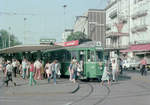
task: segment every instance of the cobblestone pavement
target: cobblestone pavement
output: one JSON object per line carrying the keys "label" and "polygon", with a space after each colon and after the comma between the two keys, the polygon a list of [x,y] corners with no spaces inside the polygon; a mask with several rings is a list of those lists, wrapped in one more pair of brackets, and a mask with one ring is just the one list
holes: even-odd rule
{"label": "cobblestone pavement", "polygon": [[[83,82],[79,81],[75,84],[68,81],[70,80],[66,79],[58,79],[57,81],[57,85],[53,84],[53,80],[49,85],[46,80],[42,80],[38,81],[38,85],[34,86],[30,86],[28,85],[28,81],[18,79],[13,79],[17,82],[17,86],[15,87],[10,83],[9,87],[1,86],[0,87],[0,105],[149,105],[150,101],[150,73],[146,74],[148,75],[143,77],[137,72],[127,71],[129,72],[124,72],[124,74],[122,75],[117,83],[112,83],[112,85],[108,87],[106,82],[105,85],[101,86],[98,82],[94,81],[88,82]],[[0,78],[0,85],[2,85],[2,78]]]}

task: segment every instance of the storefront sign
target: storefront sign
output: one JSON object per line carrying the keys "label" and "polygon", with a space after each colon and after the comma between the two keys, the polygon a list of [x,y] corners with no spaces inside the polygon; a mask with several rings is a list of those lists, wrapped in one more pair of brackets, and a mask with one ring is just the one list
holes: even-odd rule
{"label": "storefront sign", "polygon": [[64,42],[64,45],[65,47],[70,46],[75,46],[79,45],[79,40],[73,40],[75,41]]}

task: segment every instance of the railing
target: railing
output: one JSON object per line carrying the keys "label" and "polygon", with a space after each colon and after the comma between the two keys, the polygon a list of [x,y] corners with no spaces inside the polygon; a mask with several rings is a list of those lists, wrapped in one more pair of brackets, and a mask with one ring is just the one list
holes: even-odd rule
{"label": "railing", "polygon": [[138,18],[141,17],[148,15],[147,14],[147,10],[142,10],[144,11],[139,11],[132,15],[132,18],[133,20]]}
{"label": "railing", "polygon": [[124,49],[128,48],[129,45],[106,45],[106,49]]}
{"label": "railing", "polygon": [[140,26],[136,26],[131,29],[132,33],[141,32],[143,32],[147,30],[147,25],[138,25]]}
{"label": "railing", "polygon": [[128,33],[124,33],[114,32],[110,32],[106,33],[106,38],[117,37],[124,36],[128,36],[129,34]]}
{"label": "railing", "polygon": [[115,10],[109,14],[109,17],[112,19],[116,17],[117,17],[117,10]]}
{"label": "railing", "polygon": [[139,41],[130,42],[130,45],[141,44],[146,44],[150,43],[150,41],[142,40],[137,40]]}

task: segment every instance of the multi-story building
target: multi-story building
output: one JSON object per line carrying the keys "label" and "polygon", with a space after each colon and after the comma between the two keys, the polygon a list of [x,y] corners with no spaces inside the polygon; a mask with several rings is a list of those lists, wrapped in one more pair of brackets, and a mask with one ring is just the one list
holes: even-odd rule
{"label": "multi-story building", "polygon": [[106,20],[105,22],[106,17],[105,14],[105,10],[97,9],[89,9],[88,12],[87,12],[82,16],[78,16],[76,22],[74,26],[74,32],[79,31],[80,31],[86,34],[88,38],[94,41],[100,41],[104,47],[105,45],[105,26]]}
{"label": "multi-story building", "polygon": [[72,33],[73,33],[73,29],[65,29],[62,35],[62,41],[65,42],[67,41],[67,37]]}
{"label": "multi-story building", "polygon": [[137,60],[136,61],[140,60],[139,61],[145,56],[147,59],[149,65],[150,63],[150,36],[149,38],[150,32],[150,0],[130,0],[130,18],[131,16],[130,21],[130,45],[128,49],[122,52],[129,52],[127,53],[135,56],[132,56],[133,59],[133,57]]}
{"label": "multi-story building", "polygon": [[[88,14],[86,13],[82,16],[78,16],[76,17],[76,21],[74,25],[74,32],[79,32],[77,31],[82,32],[86,35],[89,35],[88,34]],[[87,37],[88,37],[89,36],[87,36]]]}
{"label": "multi-story building", "polygon": [[128,47],[129,43],[130,27],[130,16],[129,18],[130,12],[130,6],[129,4],[130,0],[110,0],[110,1],[107,7],[106,8],[106,49],[110,51],[110,55],[114,54],[114,52],[118,52],[120,49],[124,49]]}
{"label": "multi-story building", "polygon": [[121,49],[126,48],[129,44],[129,32],[130,34],[129,29],[130,25],[128,24],[130,24],[129,19],[129,1],[131,0],[111,0],[111,1],[108,5],[106,9],[106,46],[109,50],[109,48],[114,49]]}
{"label": "multi-story building", "polygon": [[[141,59],[144,55],[145,56],[148,58],[150,64],[150,57],[149,53],[150,49],[150,37],[148,36],[150,33],[150,1],[148,0],[110,0],[110,1],[106,9],[106,45],[107,49],[111,50],[110,53],[111,51],[114,55],[114,51],[129,52],[128,54],[133,56],[130,57],[133,58],[137,58]],[[125,49],[126,47],[126,50],[122,50],[120,49]]]}
{"label": "multi-story building", "polygon": [[148,0],[131,0],[130,4],[131,2],[131,31],[130,40],[131,44],[139,44],[150,43],[150,37],[148,36],[150,33],[150,1]]}

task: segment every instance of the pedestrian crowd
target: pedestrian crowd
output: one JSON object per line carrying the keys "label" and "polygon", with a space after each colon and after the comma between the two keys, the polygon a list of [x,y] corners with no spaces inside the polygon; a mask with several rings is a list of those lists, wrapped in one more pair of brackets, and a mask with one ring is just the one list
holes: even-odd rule
{"label": "pedestrian crowd", "polygon": [[[0,58],[0,71],[4,72],[3,73],[4,81],[4,85],[5,83],[7,87],[10,80],[16,87],[16,83],[14,82],[12,77],[13,77],[15,78],[20,77],[25,80],[29,79],[29,85],[32,86],[32,84],[36,85],[37,84],[37,80],[42,80],[46,77],[49,84],[52,78],[55,85],[56,83],[56,78],[60,78],[61,74],[60,69],[61,71],[61,65],[58,61],[58,60],[51,61],[47,61],[45,65],[44,62],[42,60],[38,59],[36,61],[28,60],[25,58],[24,57],[22,61],[20,61],[16,59],[9,60],[5,60],[2,58]],[[111,85],[111,80],[112,82],[116,82],[118,81],[118,77],[121,73],[122,75],[124,70],[123,65],[123,60],[121,59],[116,58],[111,60],[106,60],[104,63],[103,74],[101,79],[102,83],[101,81],[102,86],[106,80],[108,83],[108,85]],[[71,61],[68,69],[70,77],[69,78],[70,81],[74,83],[76,83],[77,78],[83,76],[84,67],[84,63],[83,60],[79,61],[77,61],[76,57],[73,57]],[[145,75],[146,75],[146,68],[147,62],[145,58],[143,58],[140,63],[141,67],[141,69],[140,71],[142,76]],[[102,67],[102,63],[99,63],[100,67]]]}
{"label": "pedestrian crowd", "polygon": [[20,61],[16,59],[9,60],[5,60],[2,58],[0,58],[0,71],[2,71],[4,84],[6,84],[7,87],[10,80],[14,85],[15,87],[16,85],[17,84],[13,81],[13,77],[16,78],[20,77],[25,80],[29,80],[29,85],[33,86],[32,85],[33,82],[35,86],[37,84],[37,80],[43,80],[44,78],[48,78],[48,83],[50,83],[50,79],[54,79],[54,84],[56,84],[56,80],[57,76],[59,79],[61,74],[60,71],[61,66],[58,60],[51,61],[53,62],[47,61],[48,62],[44,65],[45,64],[41,61],[43,60],[38,59],[35,61],[30,60],[30,61],[25,58],[24,57],[22,61]]}
{"label": "pedestrian crowd", "polygon": [[70,76],[69,80],[73,82],[73,83],[77,83],[76,82],[77,77],[81,76],[83,72],[83,63],[82,59],[79,63],[76,59],[76,57],[73,57],[73,58],[70,64],[68,69],[69,71]]}
{"label": "pedestrian crowd", "polygon": [[[105,61],[104,69],[103,74],[101,80],[102,80],[101,84],[103,85],[104,81],[108,81],[108,85],[111,85],[111,79],[112,81],[113,82],[117,82],[118,80],[118,76],[123,74],[123,70],[124,71],[127,69],[122,65],[125,63],[123,59],[119,58],[113,58],[115,59]],[[147,72],[147,61],[145,57],[143,57],[143,59],[138,63],[140,70],[141,76],[145,76],[144,75],[146,76]]]}

